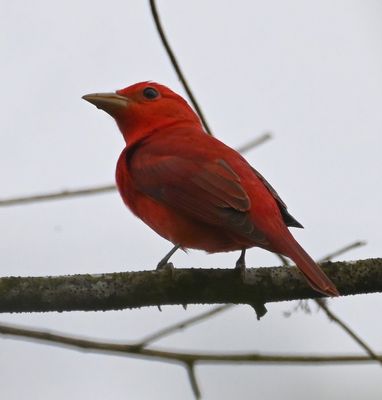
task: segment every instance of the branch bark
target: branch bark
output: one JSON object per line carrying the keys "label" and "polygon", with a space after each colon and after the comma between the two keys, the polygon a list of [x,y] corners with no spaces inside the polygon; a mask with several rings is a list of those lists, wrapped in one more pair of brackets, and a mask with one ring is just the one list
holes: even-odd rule
{"label": "branch bark", "polygon": [[[215,304],[219,303],[248,304],[258,310],[264,303],[301,299],[322,297],[308,286],[301,274],[295,267],[271,267],[265,268],[248,269],[244,279],[235,269],[177,269],[173,270],[128,272],[91,275],[80,275],[49,277],[8,277],[0,278],[0,312],[26,312],[111,310],[149,306],[185,304]],[[342,295],[382,292],[382,258],[344,262],[327,262],[320,265],[337,286]]]}

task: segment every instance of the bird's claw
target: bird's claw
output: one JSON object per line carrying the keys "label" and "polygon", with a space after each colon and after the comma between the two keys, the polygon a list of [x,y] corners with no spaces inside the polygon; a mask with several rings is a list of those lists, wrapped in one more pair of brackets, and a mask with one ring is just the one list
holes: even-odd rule
{"label": "bird's claw", "polygon": [[236,263],[234,270],[235,271],[239,274],[243,282],[245,282],[246,270],[246,266],[245,262],[243,262],[239,259]]}
{"label": "bird's claw", "polygon": [[239,259],[236,263],[235,268],[235,270],[245,271],[246,270],[246,266],[245,262],[241,262]]}
{"label": "bird's claw", "polygon": [[159,262],[161,263],[158,263],[156,270],[164,270],[173,271],[175,269],[173,263],[169,262],[163,262],[165,263]]}

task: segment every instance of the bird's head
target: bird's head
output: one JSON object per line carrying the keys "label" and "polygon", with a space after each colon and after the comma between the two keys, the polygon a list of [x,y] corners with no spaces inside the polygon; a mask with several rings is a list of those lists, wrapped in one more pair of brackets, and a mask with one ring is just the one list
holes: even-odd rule
{"label": "bird's head", "polygon": [[178,124],[183,126],[190,125],[196,125],[200,126],[200,121],[197,115],[183,98],[175,93],[165,86],[152,82],[141,82],[115,92],[107,93],[96,93],[83,96],[83,99],[93,104],[98,108],[103,110],[113,117],[117,123],[127,143],[131,144],[144,137],[150,135],[155,131],[164,127]]}

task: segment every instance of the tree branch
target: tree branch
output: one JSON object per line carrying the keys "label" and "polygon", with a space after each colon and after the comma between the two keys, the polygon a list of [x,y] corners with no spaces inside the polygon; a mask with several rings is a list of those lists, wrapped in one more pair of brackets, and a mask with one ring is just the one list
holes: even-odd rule
{"label": "tree branch", "polygon": [[[86,310],[90,311],[134,308],[146,306],[196,304],[217,304],[225,303],[259,305],[270,302],[323,297],[310,288],[296,267],[271,267],[265,268],[247,269],[244,283],[241,275],[232,269],[183,269],[116,273],[92,275],[80,275],[49,277],[8,277],[0,279],[0,312],[33,312]],[[320,265],[334,282],[342,295],[382,292],[382,258],[346,262],[327,262]]]}
{"label": "tree branch", "polygon": [[[343,355],[337,354],[327,355],[305,354],[298,355],[294,354],[271,354],[254,352],[238,353],[213,353],[177,352],[165,350],[140,348],[134,345],[117,343],[86,339],[84,338],[41,331],[5,324],[0,324],[0,335],[22,338],[37,342],[43,342],[88,352],[135,357],[149,359],[155,359],[159,361],[184,364],[207,363],[218,363],[231,364],[235,363],[286,364],[318,364],[322,363],[326,364],[359,363],[375,363],[375,361],[368,356],[358,355]],[[378,359],[382,359],[382,355],[378,355]]]}

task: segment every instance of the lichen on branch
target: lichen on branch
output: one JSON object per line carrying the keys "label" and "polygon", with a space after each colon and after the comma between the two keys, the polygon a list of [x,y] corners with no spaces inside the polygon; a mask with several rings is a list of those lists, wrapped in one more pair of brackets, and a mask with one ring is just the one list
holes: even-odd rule
{"label": "lichen on branch", "polygon": [[[248,304],[259,310],[264,303],[322,297],[310,288],[301,274],[295,267],[271,267],[267,268],[248,268],[244,277],[234,269],[180,269],[157,271],[147,271],[112,273],[93,275],[89,274],[65,276],[31,277],[8,277],[0,278],[0,312],[91,311],[111,310],[152,306],[196,304]],[[382,292],[382,258],[345,262],[327,262],[320,264],[323,269],[334,282],[342,295]]]}

